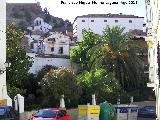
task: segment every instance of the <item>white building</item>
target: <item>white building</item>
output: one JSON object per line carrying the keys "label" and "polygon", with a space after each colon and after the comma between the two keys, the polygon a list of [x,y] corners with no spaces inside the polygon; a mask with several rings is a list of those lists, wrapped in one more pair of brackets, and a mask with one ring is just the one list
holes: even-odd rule
{"label": "white building", "polygon": [[44,19],[39,17],[38,17],[34,20],[34,24],[31,26],[26,28],[32,31],[34,31],[39,30],[44,32],[45,33],[49,32],[52,28],[52,26],[45,22],[44,23]]}
{"label": "white building", "polygon": [[55,32],[53,32],[52,35],[51,35],[44,40],[45,47],[44,54],[48,54],[59,55],[67,55],[69,56],[70,40],[71,39],[67,36],[61,33]]}
{"label": "white building", "polygon": [[6,32],[5,34],[6,28],[6,10],[5,12],[6,6],[6,1],[4,0],[4,1],[2,0],[0,6],[0,11],[2,11],[4,12],[1,12],[0,17],[0,52],[1,50],[0,59],[0,105],[5,104],[11,106],[12,106],[12,99],[8,96],[7,91],[6,76],[6,71],[5,71],[7,66],[5,66],[6,60]]}
{"label": "white building", "polygon": [[121,14],[90,14],[81,16],[77,16],[74,21],[73,26],[73,37],[77,37],[77,39],[79,42],[82,36],[82,33],[84,29],[90,29],[94,32],[98,34],[102,34],[104,30],[105,27],[106,29],[106,26],[113,27],[111,26],[119,25],[126,28],[124,32],[129,32],[131,30],[136,30],[134,29],[143,30],[144,21],[144,17],[140,17],[132,15],[126,15],[119,13]]}
{"label": "white building", "polygon": [[155,120],[159,120],[160,118],[160,76],[158,70],[159,72],[160,62],[160,54],[159,52],[160,48],[159,44],[160,46],[160,0],[145,0],[146,6],[146,11],[147,29],[147,35],[146,40],[148,44],[149,49],[148,50],[149,71],[149,84],[148,82],[147,86],[153,88],[154,92],[155,90],[156,102],[156,109],[157,119]]}
{"label": "white building", "polygon": [[[57,32],[52,32],[50,36],[44,39],[43,38],[42,45],[40,45],[41,37],[38,37],[34,35],[32,36],[29,35],[31,48],[33,47],[34,48],[29,50],[34,51],[31,53],[27,53],[27,55],[31,56],[33,59],[33,64],[29,71],[30,73],[34,73],[35,74],[43,68],[44,66],[48,65],[57,66],[55,67],[60,67],[73,68],[69,57],[70,51],[70,37],[67,36],[61,33]],[[36,50],[42,50],[41,52]],[[36,40],[36,38],[38,39],[40,40]],[[33,37],[31,38],[30,38],[31,36]],[[76,66],[74,65],[73,65],[74,67]],[[41,48],[43,49],[38,49]],[[34,41],[33,39],[34,37]],[[75,67],[74,69],[76,69]]]}

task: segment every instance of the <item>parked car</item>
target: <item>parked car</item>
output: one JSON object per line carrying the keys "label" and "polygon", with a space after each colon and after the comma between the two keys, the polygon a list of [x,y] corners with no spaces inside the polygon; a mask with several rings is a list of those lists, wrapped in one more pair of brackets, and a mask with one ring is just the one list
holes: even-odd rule
{"label": "parked car", "polygon": [[58,108],[49,108],[47,109],[42,109],[38,111],[29,118],[28,120],[71,120],[71,116],[68,114],[67,113],[66,109]]}
{"label": "parked car", "polygon": [[154,106],[146,106],[138,110],[138,117],[143,117],[152,118],[156,118],[156,107]]}
{"label": "parked car", "polygon": [[16,111],[10,106],[0,106],[0,120],[20,120],[19,117],[19,113]]}

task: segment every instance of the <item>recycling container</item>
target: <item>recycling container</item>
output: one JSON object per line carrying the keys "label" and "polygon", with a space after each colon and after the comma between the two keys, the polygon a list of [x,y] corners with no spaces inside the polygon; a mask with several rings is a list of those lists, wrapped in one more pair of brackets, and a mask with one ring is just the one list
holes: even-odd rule
{"label": "recycling container", "polygon": [[96,105],[78,105],[78,120],[99,120],[100,106]]}
{"label": "recycling container", "polygon": [[132,105],[132,104],[128,106],[128,112],[129,110],[128,115],[128,120],[137,120],[138,112],[138,105]]}
{"label": "recycling container", "polygon": [[130,120],[128,118],[128,114],[129,110],[128,109],[128,105],[122,104],[118,105],[115,105],[116,110],[117,114],[117,120]]}
{"label": "recycling container", "polygon": [[102,103],[100,105],[100,113],[99,120],[116,120],[116,111],[115,107],[111,104],[106,102]]}

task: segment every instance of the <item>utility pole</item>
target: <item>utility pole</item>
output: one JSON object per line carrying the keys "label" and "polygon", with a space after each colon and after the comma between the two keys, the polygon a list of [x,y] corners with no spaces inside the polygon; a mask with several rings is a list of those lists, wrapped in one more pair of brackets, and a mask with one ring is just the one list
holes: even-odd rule
{"label": "utility pole", "polygon": [[146,11],[147,29],[147,35],[146,39],[148,46],[148,53],[149,71],[149,83],[147,83],[147,86],[153,88],[154,92],[155,90],[156,102],[156,112],[157,116],[156,120],[160,120],[160,89],[159,80],[160,76],[159,71],[159,60],[158,62],[160,55],[159,57],[159,52],[160,34],[160,0],[145,0],[146,6]]}

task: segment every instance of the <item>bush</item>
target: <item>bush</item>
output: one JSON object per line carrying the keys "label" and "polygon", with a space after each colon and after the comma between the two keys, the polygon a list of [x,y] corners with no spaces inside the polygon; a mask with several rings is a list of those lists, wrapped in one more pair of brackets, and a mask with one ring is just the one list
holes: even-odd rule
{"label": "bush", "polygon": [[[62,95],[64,95],[66,100],[78,100],[79,96],[81,93],[81,89],[76,79],[76,77],[73,71],[65,68],[59,68],[55,70],[53,69],[52,69],[45,75],[40,84],[41,84],[42,91],[44,96],[45,102],[49,102],[51,101],[56,102],[53,104],[58,104],[61,96]],[[58,100],[58,103],[57,102]]]}

